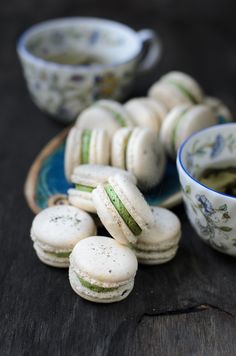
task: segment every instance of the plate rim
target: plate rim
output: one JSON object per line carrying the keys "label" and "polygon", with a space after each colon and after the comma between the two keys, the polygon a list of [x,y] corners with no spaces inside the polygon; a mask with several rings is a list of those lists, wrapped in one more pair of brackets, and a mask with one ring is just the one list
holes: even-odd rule
{"label": "plate rim", "polygon": [[38,175],[42,162],[58,147],[67,135],[71,127],[68,127],[64,129],[50,140],[42,149],[35,158],[28,171],[24,185],[24,195],[27,203],[31,210],[36,214],[40,212],[41,210],[37,204],[36,202],[35,195],[35,189],[37,181]]}

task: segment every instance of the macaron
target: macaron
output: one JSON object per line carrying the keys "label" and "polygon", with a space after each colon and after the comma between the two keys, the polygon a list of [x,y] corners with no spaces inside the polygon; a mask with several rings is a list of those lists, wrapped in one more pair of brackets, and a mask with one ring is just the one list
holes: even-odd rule
{"label": "macaron", "polygon": [[130,173],[124,170],[117,168],[109,166],[97,165],[89,164],[85,164],[79,166],[74,169],[71,179],[75,186],[75,188],[68,189],[69,201],[71,204],[91,213],[96,213],[96,209],[93,202],[92,197],[92,191],[96,188],[98,184],[107,182],[109,177],[118,174],[118,173],[123,174],[135,184],[136,184],[136,178]]}
{"label": "macaron", "polygon": [[153,98],[162,101],[165,106],[170,110],[176,106],[180,104],[187,103],[194,105],[201,103],[203,100],[203,92],[201,88],[197,82],[190,76],[188,74],[177,71],[173,71],[161,77],[160,80],[153,84],[149,90],[148,95]]}
{"label": "macaron", "polygon": [[164,174],[166,163],[165,153],[158,134],[146,128],[122,128],[117,131],[114,136],[112,142],[112,165],[119,168],[128,170],[131,173],[137,178],[137,183],[141,190],[146,191],[156,186],[161,180]]}
{"label": "macaron", "polygon": [[159,133],[162,123],[164,119],[167,114],[167,109],[161,101],[155,100],[151,98],[142,97],[140,98],[135,98],[128,101],[124,106],[124,107],[132,118],[136,126],[149,128],[152,131]]}
{"label": "macaron", "polygon": [[151,207],[152,215],[153,213],[154,223],[151,229],[144,231],[140,236],[136,244],[131,246],[133,249],[138,259],[138,263],[150,265],[161,264],[170,261],[175,256],[178,249],[179,241],[181,237],[181,225],[179,220],[177,216],[172,212],[164,208],[158,207]]}
{"label": "macaron", "polygon": [[109,164],[110,152],[110,143],[108,135],[104,129],[80,129],[73,127],[70,131],[67,138],[66,143],[65,150],[64,163],[65,175],[68,181],[72,180],[71,179],[71,175],[75,167],[81,164],[99,164],[104,165]]}
{"label": "macaron", "polygon": [[93,105],[83,111],[78,117],[76,121],[76,127],[83,129],[102,128],[106,129],[110,139],[119,127],[134,126],[132,120],[127,112],[121,104],[115,101],[111,100],[107,100],[103,99],[98,101]]}
{"label": "macaron", "polygon": [[92,194],[95,207],[96,207],[97,213],[104,226],[111,235],[115,239],[122,244],[136,243],[137,240],[141,233],[152,226],[153,222],[153,216],[149,206],[139,190],[132,181],[123,175],[118,174],[109,178],[107,183],[98,185],[96,189],[93,190]]}
{"label": "macaron", "polygon": [[137,260],[135,255],[130,248],[119,244],[113,239],[103,236],[93,236],[79,242],[74,248],[70,257],[69,278],[72,289],[81,297],[90,301],[100,303],[109,303],[121,301],[127,297],[133,289],[135,276],[137,269]]}
{"label": "macaron", "polygon": [[68,205],[57,206],[49,207],[40,212],[33,220],[31,231],[31,237],[34,243],[34,248],[39,259],[46,264],[55,267],[69,267],[69,256],[72,250],[77,243],[80,240],[96,234],[96,226],[89,214],[75,207]]}
{"label": "macaron", "polygon": [[233,120],[233,116],[229,109],[220,99],[212,97],[205,97],[204,102],[204,104],[208,106],[212,111],[215,116],[216,116],[218,120],[218,124],[230,122],[234,121]]}
{"label": "macaron", "polygon": [[202,129],[216,124],[217,120],[215,116],[212,112],[207,106],[203,105],[197,105],[183,104],[176,107],[169,112],[162,126],[160,134],[161,140],[169,156],[175,159],[178,149],[184,140],[189,136],[195,132]]}

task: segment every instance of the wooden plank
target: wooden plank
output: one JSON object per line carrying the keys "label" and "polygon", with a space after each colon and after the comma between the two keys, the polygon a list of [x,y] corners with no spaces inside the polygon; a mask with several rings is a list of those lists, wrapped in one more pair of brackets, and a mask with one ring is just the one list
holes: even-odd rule
{"label": "wooden plank", "polygon": [[189,313],[158,316],[144,316],[138,325],[132,338],[132,344],[126,339],[123,344],[119,343],[119,352],[112,355],[124,354],[130,356],[147,355],[178,356],[187,356],[191,355],[198,356],[207,356],[211,355],[218,356],[236,355],[236,349],[235,339],[236,331],[236,321],[234,316],[221,311],[209,308],[204,311],[198,312],[193,310]]}

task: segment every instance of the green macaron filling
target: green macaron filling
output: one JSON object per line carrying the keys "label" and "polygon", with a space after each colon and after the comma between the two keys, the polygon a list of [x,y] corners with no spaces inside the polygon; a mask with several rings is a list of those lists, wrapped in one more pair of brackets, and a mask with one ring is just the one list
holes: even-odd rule
{"label": "green macaron filling", "polygon": [[94,292],[101,293],[111,292],[117,289],[116,287],[110,288],[98,287],[100,286],[94,285],[92,284],[80,277],[78,277],[80,282],[82,286],[89,289]]}
{"label": "green macaron filling", "polygon": [[194,104],[198,104],[198,100],[194,97],[192,93],[185,88],[185,87],[178,83],[174,81],[168,81],[169,83],[174,85],[186,96],[187,96],[190,101]]}
{"label": "green macaron filling", "polygon": [[110,184],[108,184],[105,186],[105,190],[111,202],[115,208],[118,213],[121,217],[132,233],[136,236],[140,235],[142,231],[142,229],[140,227],[129,213],[120,199]]}
{"label": "green macaron filling", "polygon": [[147,250],[139,248],[133,245],[132,244],[131,249],[137,252],[149,254],[158,253],[156,252],[162,253],[167,252],[167,251],[172,249],[172,247],[163,249],[159,249],[161,248],[154,250]]}
{"label": "green macaron filling", "polygon": [[121,127],[125,127],[127,126],[125,118],[119,113],[109,107],[105,105],[100,105],[101,108],[103,108],[110,113],[111,113],[114,118],[118,123]]}
{"label": "green macaron filling", "polygon": [[92,192],[94,189],[94,187],[84,185],[80,184],[75,184],[75,188],[78,190],[85,192]]}
{"label": "green macaron filling", "polygon": [[71,253],[71,251],[67,252],[53,252],[44,250],[44,253],[54,256],[58,257],[59,258],[69,258],[69,257]]}
{"label": "green macaron filling", "polygon": [[88,129],[85,129],[82,134],[81,154],[81,163],[84,164],[89,163],[90,145],[92,133],[92,130]]}

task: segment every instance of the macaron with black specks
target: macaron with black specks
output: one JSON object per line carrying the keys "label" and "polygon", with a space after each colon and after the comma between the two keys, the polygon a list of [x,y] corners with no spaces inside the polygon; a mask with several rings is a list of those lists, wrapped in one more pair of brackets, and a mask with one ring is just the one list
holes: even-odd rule
{"label": "macaron with black specks", "polygon": [[92,302],[103,303],[111,303],[120,301],[126,298],[131,292],[134,285],[134,281],[137,269],[137,260],[135,255],[131,249],[118,243],[117,241],[108,237],[100,236],[94,236],[79,242],[73,250],[70,256],[69,279],[72,289],[81,297]]}
{"label": "macaron with black specks", "polygon": [[117,168],[109,166],[97,165],[89,164],[85,164],[79,166],[75,168],[71,178],[72,183],[75,183],[75,188],[68,189],[69,201],[71,204],[91,213],[96,213],[96,209],[93,202],[92,197],[92,191],[96,188],[98,184],[107,182],[109,177],[118,174],[118,173],[123,174],[135,184],[137,183],[136,178],[130,173],[122,169]]}
{"label": "macaron with black specks", "polygon": [[141,193],[134,183],[124,176],[119,174],[109,178],[107,183],[98,185],[96,189],[93,190],[92,194],[94,205],[96,208],[97,213],[104,226],[115,240],[123,244],[129,245],[131,243],[135,243],[143,231],[150,228],[154,221],[152,213],[149,206]]}
{"label": "macaron with black specks", "polygon": [[175,160],[178,149],[185,139],[195,132],[200,130],[211,126],[217,124],[217,120],[215,116],[209,108],[205,105],[196,105],[184,104],[176,107],[169,112],[161,128],[160,137],[164,147],[169,156]]}
{"label": "macaron with black specks", "polygon": [[64,164],[65,175],[68,181],[70,181],[73,170],[75,167],[81,164],[98,164],[105,165],[109,164],[110,154],[110,143],[108,135],[104,129],[86,129],[82,130],[75,127],[73,127],[70,131],[67,138],[66,143],[65,149]]}
{"label": "macaron with black specks", "polygon": [[156,186],[161,180],[164,174],[166,163],[166,158],[163,146],[159,138],[158,134],[146,128],[122,128],[117,131],[114,136],[112,142],[112,166],[127,170],[137,178],[137,184],[141,190],[146,191]]}
{"label": "macaron with black specks", "polygon": [[79,240],[95,235],[97,231],[94,221],[89,214],[75,207],[68,205],[59,205],[44,209],[38,214],[36,216],[33,221],[31,231],[31,237],[34,243],[34,248],[39,259],[45,264],[56,267],[69,267],[69,256],[72,250]]}
{"label": "macaron with black specks", "polygon": [[181,236],[181,224],[178,218],[174,213],[167,209],[159,207],[150,207],[154,218],[154,223],[151,229],[144,231],[140,236],[136,244],[132,245],[132,247],[137,257],[139,263],[143,264],[152,265],[160,264],[165,263],[173,259],[177,252],[179,243]]}
{"label": "macaron with black specks", "polygon": [[218,120],[218,124],[220,124],[234,121],[233,118],[233,116],[229,109],[220,99],[212,97],[205,97],[204,102],[204,104],[208,106],[212,111],[215,116],[216,116]]}
{"label": "macaron with black specks", "polygon": [[177,71],[172,71],[165,75],[160,78],[157,82],[153,84],[149,90],[148,95],[153,98],[162,101],[165,106],[170,110],[176,106],[182,104],[188,103],[189,104],[196,105],[202,103],[204,96],[203,91],[197,82],[189,75],[185,73]]}
{"label": "macaron with black specks", "polygon": [[149,128],[152,131],[158,133],[167,113],[167,109],[162,102],[158,101],[148,97],[141,97],[139,98],[134,98],[130,100],[125,103],[124,107],[132,118],[136,126]]}
{"label": "macaron with black specks", "polygon": [[118,128],[125,127],[134,126],[132,119],[124,108],[123,105],[113,100],[108,100],[104,99],[96,102],[91,106],[84,110],[78,117],[76,121],[76,127],[83,129],[102,128],[106,130],[110,138],[111,138]]}

